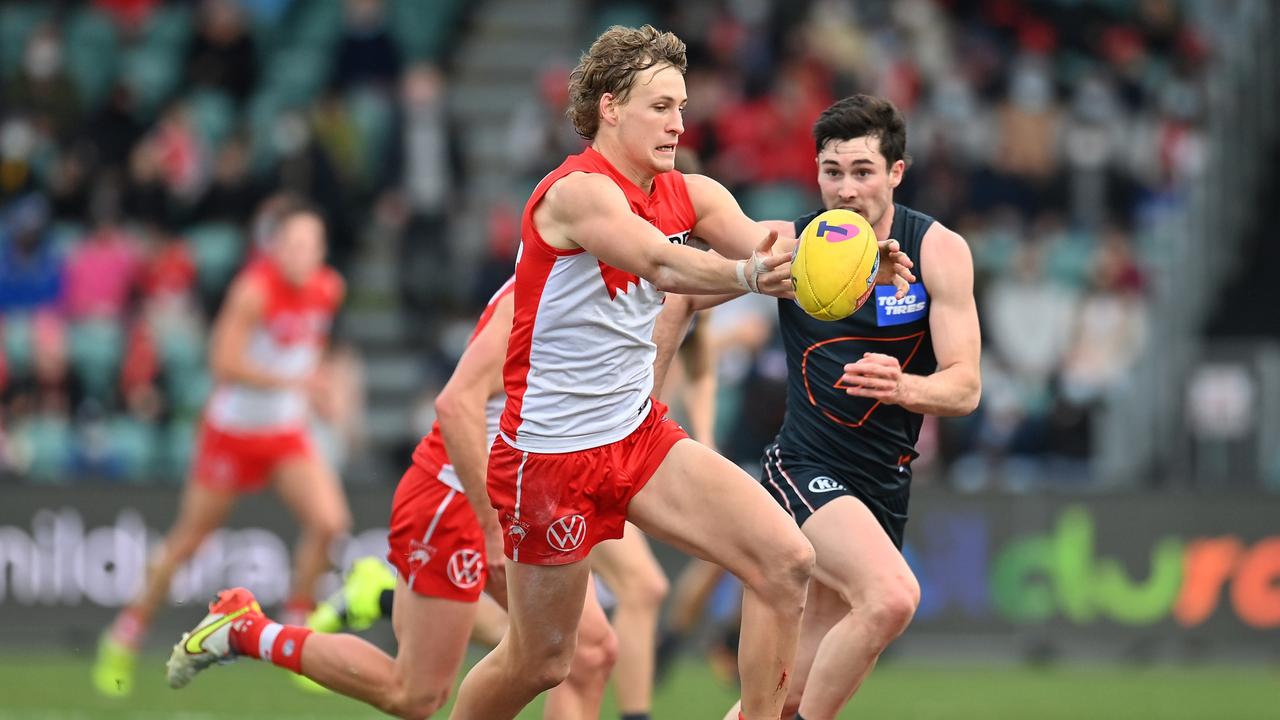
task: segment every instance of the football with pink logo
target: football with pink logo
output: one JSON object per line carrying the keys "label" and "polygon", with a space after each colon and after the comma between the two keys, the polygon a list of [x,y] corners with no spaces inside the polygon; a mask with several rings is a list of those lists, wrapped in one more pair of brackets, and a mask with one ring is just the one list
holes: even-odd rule
{"label": "football with pink logo", "polygon": [[878,270],[880,257],[874,231],[862,216],[850,210],[836,209],[820,213],[801,233],[791,268],[791,276],[797,303],[810,315],[821,320],[832,321],[845,318],[857,311],[870,296]]}

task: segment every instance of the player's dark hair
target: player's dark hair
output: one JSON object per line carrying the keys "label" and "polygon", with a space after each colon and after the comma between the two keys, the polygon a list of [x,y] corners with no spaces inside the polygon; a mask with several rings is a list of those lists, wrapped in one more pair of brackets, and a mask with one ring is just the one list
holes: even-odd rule
{"label": "player's dark hair", "polygon": [[903,116],[891,102],[882,98],[863,94],[856,94],[836,102],[823,111],[813,126],[813,134],[816,144],[816,151],[820,153],[828,142],[849,140],[866,136],[878,137],[881,154],[886,158],[886,165],[891,166],[899,160],[910,161],[906,148],[906,128]]}

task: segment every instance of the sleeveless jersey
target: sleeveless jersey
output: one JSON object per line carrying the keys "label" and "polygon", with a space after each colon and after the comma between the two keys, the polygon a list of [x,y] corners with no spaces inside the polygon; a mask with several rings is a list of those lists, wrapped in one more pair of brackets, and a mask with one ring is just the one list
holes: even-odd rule
{"label": "sleeveless jersey", "polygon": [[[342,280],[334,269],[325,267],[318,271],[301,287],[289,283],[270,259],[258,259],[241,271],[239,278],[249,278],[263,289],[266,299],[263,316],[259,325],[253,329],[246,352],[254,365],[286,378],[304,378],[316,369],[342,294]],[[303,389],[264,388],[237,383],[219,383],[212,392],[206,409],[205,420],[215,428],[232,433],[262,433],[305,428],[309,413],[309,401]]]}
{"label": "sleeveless jersey", "polygon": [[[906,373],[929,375],[937,369],[929,328],[930,297],[922,281],[916,281],[902,300],[896,299],[894,286],[877,285],[865,305],[846,319],[830,322],[809,317],[793,300],[779,300],[780,331],[786,352],[788,369],[787,411],[777,442],[787,451],[826,461],[867,477],[884,492],[899,489],[910,480],[910,463],[917,455],[915,447],[923,416],[873,399],[849,396],[840,383],[844,365],[859,360],[866,351],[895,356]],[[914,261],[916,278],[921,278],[920,250],[923,237],[935,219],[896,203],[890,236],[898,240],[904,252]],[[813,213],[795,220],[796,237],[820,213]]]}
{"label": "sleeveless jersey", "polygon": [[[466,492],[449,459],[440,429],[440,423],[435,421],[428,435],[423,437],[413,454],[413,463],[429,470],[439,468],[435,475],[439,481],[460,492]],[[487,447],[492,445],[498,433],[498,423],[505,404],[505,393],[500,391],[489,398],[486,405],[487,437]],[[514,277],[505,282],[491,298],[479,319],[468,341],[468,346],[488,324],[500,300],[514,291]]]}
{"label": "sleeveless jersey", "polygon": [[674,243],[685,244],[697,219],[682,174],[672,171],[656,176],[652,193],[647,195],[596,151],[590,148],[568,159],[539,183],[524,209],[515,277],[515,315],[504,372],[507,401],[501,424],[502,435],[513,447],[526,452],[564,453],[606,445],[628,436],[645,418],[653,385],[654,346],[652,332],[666,295],[641,277],[614,268],[581,249],[561,250],[546,243],[535,228],[532,214],[550,186],[575,171],[609,176],[625,193],[632,212],[651,223]]}

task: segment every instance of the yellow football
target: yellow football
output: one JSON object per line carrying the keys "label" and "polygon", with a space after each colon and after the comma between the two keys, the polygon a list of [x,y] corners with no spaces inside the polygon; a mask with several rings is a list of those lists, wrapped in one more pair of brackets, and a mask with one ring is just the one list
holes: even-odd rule
{"label": "yellow football", "polygon": [[840,320],[856,312],[871,294],[879,266],[880,255],[874,231],[862,216],[850,210],[836,209],[820,213],[801,233],[791,267],[791,276],[797,303],[809,314],[817,319],[829,321]]}

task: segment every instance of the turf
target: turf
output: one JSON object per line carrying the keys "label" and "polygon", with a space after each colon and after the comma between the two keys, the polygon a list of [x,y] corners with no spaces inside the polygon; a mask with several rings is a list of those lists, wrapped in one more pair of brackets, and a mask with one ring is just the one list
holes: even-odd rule
{"label": "turf", "polygon": [[[912,719],[951,718],[1018,719],[1033,718],[1241,718],[1277,718],[1280,701],[1280,673],[1274,668],[1244,667],[1159,667],[1143,669],[1120,666],[1032,669],[1017,667],[962,667],[888,663],[879,669],[843,716]],[[162,657],[151,657],[142,667],[155,671],[141,676],[134,697],[114,702],[94,695],[88,684],[89,660],[65,655],[30,655],[0,654],[0,720],[174,719],[179,720],[301,720],[305,718],[377,718],[383,716],[352,701],[332,695],[314,695],[296,689],[284,671],[245,661],[205,672],[187,689],[173,692],[164,686]],[[655,697],[654,718],[719,718],[736,697],[733,690],[717,681],[706,665],[690,660],[679,666]],[[540,709],[532,708],[520,717],[540,718]],[[611,702],[601,717],[617,718]]]}

